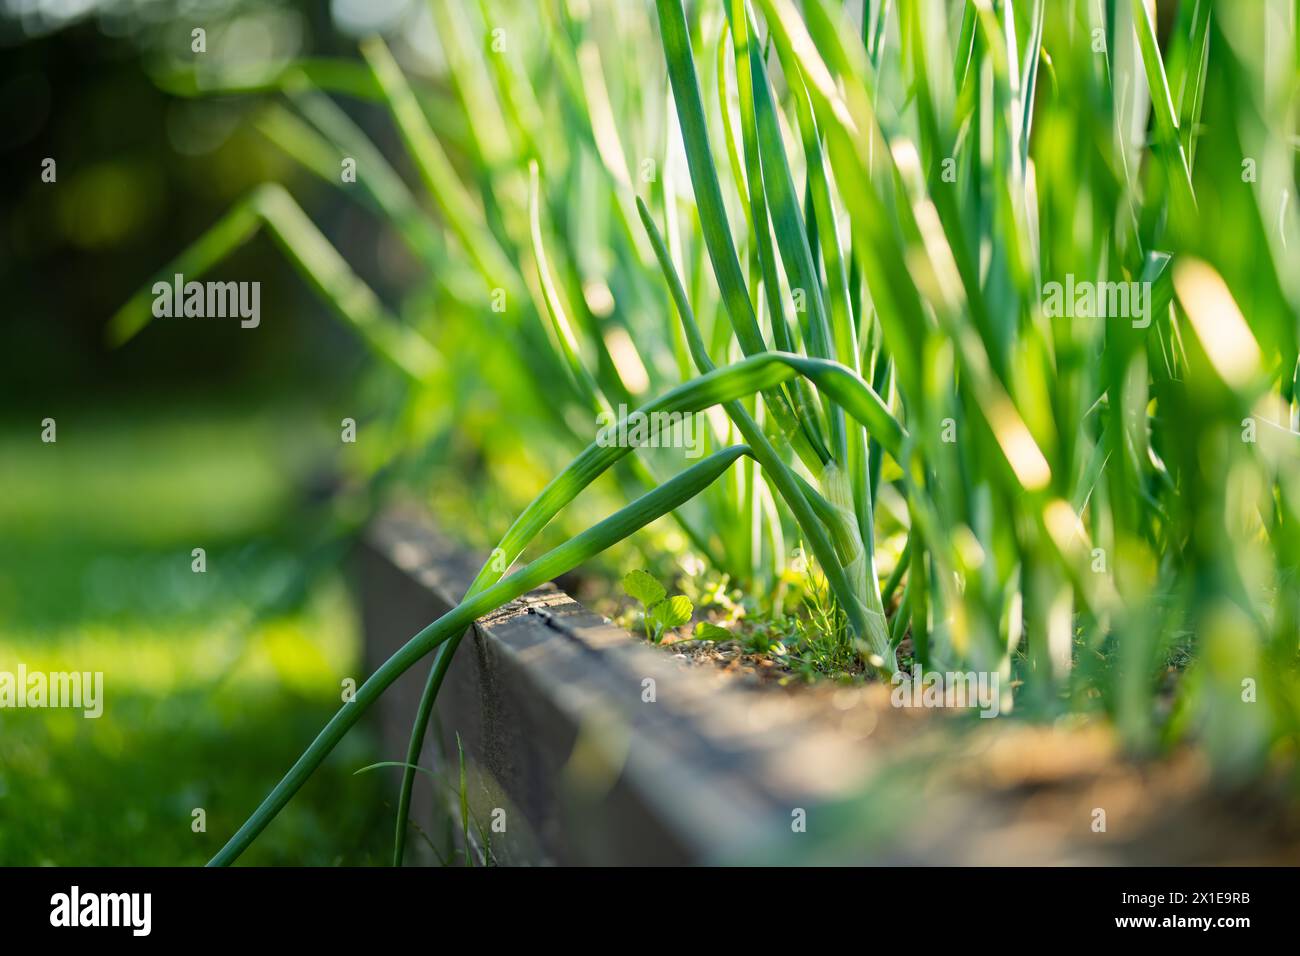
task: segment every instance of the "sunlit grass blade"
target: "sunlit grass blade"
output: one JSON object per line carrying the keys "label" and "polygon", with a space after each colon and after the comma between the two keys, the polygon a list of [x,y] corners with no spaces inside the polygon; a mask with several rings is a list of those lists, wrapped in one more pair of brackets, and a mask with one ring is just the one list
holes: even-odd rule
{"label": "sunlit grass blade", "polygon": [[[748,39],[737,43],[738,50],[746,56],[751,78],[750,91],[753,97],[753,118],[762,172],[762,182],[772,216],[772,223],[788,281],[806,313],[806,347],[811,356],[829,359],[833,352],[824,294],[807,239],[807,230],[790,170],[776,114],[776,109],[761,56],[756,46],[742,0],[732,4],[735,18],[745,18],[733,24],[733,35],[748,34]],[[846,437],[842,412],[829,403],[825,410],[830,427],[832,452],[842,464],[846,453]],[[774,327],[779,320],[773,316]]]}
{"label": "sunlit grass blade", "polygon": [[402,72],[384,42],[377,38],[363,44],[362,49],[395,119],[408,150],[415,161],[422,179],[444,214],[450,227],[490,288],[501,288],[517,294],[521,287],[517,270],[511,265],[494,237],[486,227],[468,192],[459,180],[451,163],[431,129]]}
{"label": "sunlit grass blade", "polygon": [[1200,123],[1204,103],[1206,72],[1208,64],[1212,3],[1208,0],[1195,0],[1188,49],[1189,55],[1186,62],[1180,87],[1179,122],[1181,140],[1187,159],[1189,171],[1194,167],[1198,135],[1197,128]]}
{"label": "sunlit grass blade", "polygon": [[190,97],[209,95],[216,93],[224,94],[272,92],[294,85],[304,78],[316,89],[340,93],[364,100],[378,101],[383,97],[380,88],[367,68],[353,59],[305,57],[283,63],[259,64],[243,69],[226,69],[218,71],[192,69],[156,73],[153,78],[160,88],[174,95]]}
{"label": "sunlit grass blade", "polygon": [[885,158],[881,142],[873,143],[874,117],[862,87],[847,87],[845,95],[856,95],[852,109],[842,96],[798,12],[788,0],[761,0],[774,43],[786,46],[798,63],[827,143],[828,153],[842,196],[849,209],[860,262],[903,389],[910,394],[919,390],[921,342],[926,325],[925,312],[894,228],[894,218],[877,192],[873,176],[884,173]]}
{"label": "sunlit grass blade", "polygon": [[338,170],[339,156],[354,159],[359,173],[354,184],[372,199],[404,237],[414,252],[428,262],[437,264],[443,269],[448,249],[413,194],[377,146],[347,114],[327,96],[308,87],[291,87],[286,94],[300,113],[327,137],[334,146],[334,168],[330,183],[340,187],[354,185],[343,182]]}
{"label": "sunlit grass blade", "polygon": [[[732,35],[746,181],[751,187],[741,197],[747,199],[746,215],[750,228],[751,257],[756,258],[773,339],[777,350],[796,352],[795,339],[782,299],[775,252],[772,244],[771,225],[758,138],[753,89],[753,74],[749,62],[750,32],[743,28],[723,31],[723,39]],[[795,381],[788,390],[788,398],[804,435],[821,462],[829,461],[831,456],[822,433],[821,417],[817,411],[814,396],[805,382]],[[744,22],[743,11],[737,15],[734,2],[725,9],[731,23]],[[801,294],[801,299],[811,293],[806,289]]]}
{"label": "sunlit grass blade", "polygon": [[[690,47],[690,38],[680,0],[656,0],[659,14],[660,33],[668,65],[669,74],[706,245],[721,295],[737,339],[746,355],[754,355],[766,349],[740,268],[709,146],[709,140],[696,73]],[[771,414],[806,463],[821,465],[822,459],[804,440],[793,412],[780,394],[765,395]]]}
{"label": "sunlit grass blade", "polygon": [[154,285],[161,282],[170,286],[177,274],[190,281],[206,273],[254,235],[263,224],[301,274],[334,309],[380,356],[412,379],[424,382],[443,361],[426,339],[394,319],[287,192],[277,184],[264,184],[249,195],[160,272],[110,319],[104,334],[111,345],[120,346],[138,334],[153,318]]}
{"label": "sunlit grass blade", "polygon": [[530,163],[529,212],[530,232],[538,280],[542,290],[546,308],[567,369],[581,392],[592,406],[598,409],[609,407],[596,382],[584,364],[579,353],[579,344],[567,317],[550,271],[541,230],[540,217],[540,189],[537,163]]}
{"label": "sunlit grass blade", "polygon": [[1178,120],[1150,14],[1145,0],[1132,0],[1133,17],[1151,96],[1151,103],[1160,144],[1160,156],[1168,172],[1168,177],[1174,198],[1173,211],[1182,221],[1187,222],[1195,215],[1196,201],[1191,180],[1187,156],[1180,133]]}

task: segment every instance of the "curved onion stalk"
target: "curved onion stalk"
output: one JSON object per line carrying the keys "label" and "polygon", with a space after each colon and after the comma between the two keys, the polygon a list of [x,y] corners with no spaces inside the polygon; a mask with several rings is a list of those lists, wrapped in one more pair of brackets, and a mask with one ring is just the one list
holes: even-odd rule
{"label": "curved onion stalk", "polygon": [[[660,4],[660,17],[679,115],[710,254],[737,337],[748,354],[761,354],[765,346],[744,288],[708,152],[701,101],[680,6]],[[747,411],[734,399],[723,404],[795,516],[857,633],[866,635],[875,654],[891,661],[874,571],[868,580],[852,580],[841,568],[839,556],[861,567],[863,542],[852,543],[842,526],[845,515],[825,502],[784,464]],[[739,61],[748,53],[748,33],[742,30],[737,48],[746,157],[754,185],[749,197],[759,208],[745,211],[761,221],[760,247],[769,302],[779,306],[774,264],[766,239],[767,225],[751,89],[755,80],[764,84],[762,102],[768,122],[762,127],[771,164],[779,154],[785,189],[777,198],[788,200],[793,188],[781,148],[766,79],[757,60],[746,70]],[[547,488],[502,539],[493,564],[504,568],[571,498],[627,450],[593,457],[591,448]],[[576,345],[547,273],[538,220],[537,171],[530,169],[530,225],[545,303],[570,372],[591,400],[599,402],[599,389],[578,359]],[[768,393],[769,407],[806,463],[826,465],[830,460],[805,405],[799,415],[791,412],[779,393]],[[815,303],[823,355],[830,345],[818,286],[797,209],[785,201],[781,236],[788,261],[794,261],[794,234],[802,244],[803,283]],[[662,241],[639,197],[638,208],[673,291],[695,361],[703,373],[713,369]],[[435,700],[460,635],[441,648],[425,686],[409,742],[407,763],[416,764]],[[876,400],[849,410],[861,423],[874,418],[873,437],[881,428],[895,438],[901,433],[878,398],[867,388],[865,394]],[[405,771],[398,805],[395,862],[402,858],[413,771]],[[400,94],[401,76],[390,64],[386,49],[377,47],[367,55],[388,78],[386,87]],[[772,308],[778,343],[789,349],[782,310]],[[481,571],[469,593],[500,576],[488,565]],[[833,394],[836,373],[826,369],[822,376]],[[833,418],[842,422],[844,409],[828,402]],[[854,476],[861,485],[861,450],[858,454]],[[797,379],[794,394],[807,394],[803,379]],[[833,550],[822,523],[834,534],[838,547]],[[808,365],[801,372],[817,381]],[[585,471],[588,456],[597,467]]]}
{"label": "curved onion stalk", "polygon": [[[616,444],[617,433],[634,416],[645,416],[652,425],[655,413],[695,413],[717,404],[726,404],[787,381],[799,374],[810,379],[867,428],[891,455],[901,455],[907,433],[868,384],[847,368],[830,361],[779,352],[764,352],[710,372],[676,387],[603,430],[564,472],[551,481],[515,522],[500,543],[498,551],[509,563],[547,525],[557,512],[615,462],[633,450]],[[480,572],[479,579],[488,576]]]}
{"label": "curved onion stalk", "polygon": [[[883,620],[864,623],[854,589],[844,576],[836,555],[810,501],[817,496],[782,460],[737,399],[782,383],[799,373],[811,379],[881,440],[882,447],[899,456],[907,435],[875,393],[850,370],[834,363],[777,352],[766,352],[719,369],[709,368],[707,374],[681,385],[610,426],[530,503],[508,530],[465,594],[467,600],[493,584],[548,523],[589,484],[633,449],[617,444],[614,438],[632,416],[645,416],[652,435],[657,428],[656,412],[694,413],[721,403],[745,436],[759,442],[752,454],[789,505],[816,556],[860,636],[866,636],[874,652],[892,669]],[[407,763],[417,764],[433,704],[461,634],[457,634],[440,650],[423,691],[408,746]],[[398,805],[395,864],[402,858],[413,771],[405,770]],[[685,325],[696,361],[709,362],[693,318]],[[650,236],[657,255],[668,261],[663,241],[650,222]],[[681,308],[686,297],[673,271],[672,291]],[[643,219],[649,215],[638,199]]]}
{"label": "curved onion stalk", "polygon": [[543,583],[569,571],[693,498],[726,471],[736,459],[751,453],[746,446],[736,445],[715,453],[511,575],[466,600],[415,635],[366,679],[350,702],[344,704],[257,809],[207,865],[224,866],[233,863],[290,800],[353,725],[392,682],[435,647],[467,629],[476,620]]}

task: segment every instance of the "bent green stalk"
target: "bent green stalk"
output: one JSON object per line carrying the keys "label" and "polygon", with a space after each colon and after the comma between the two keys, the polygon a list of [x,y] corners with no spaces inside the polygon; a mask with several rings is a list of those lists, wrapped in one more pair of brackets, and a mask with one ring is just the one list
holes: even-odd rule
{"label": "bent green stalk", "polygon": [[376,670],[334,716],[255,811],[207,865],[224,866],[233,863],[293,797],[353,725],[391,683],[434,648],[468,628],[474,621],[547,581],[570,570],[694,497],[722,474],[738,458],[751,452],[745,445],[736,445],[715,453],[624,508],[527,565],[523,569],[466,600],[416,634]]}
{"label": "bent green stalk", "polygon": [[[753,455],[792,510],[815,555],[850,615],[859,608],[810,499],[816,495],[782,460],[738,400],[802,374],[837,401],[893,454],[899,455],[908,435],[869,386],[850,370],[833,362],[768,351],[719,369],[711,368],[696,324],[683,312],[688,341],[697,362],[707,363],[708,373],[675,388],[609,427],[537,495],[502,537],[492,559],[482,567],[466,593],[466,600],[493,584],[546,525],[586,487],[633,449],[604,441],[606,436],[616,435],[633,415],[643,416],[653,430],[662,419],[655,412],[693,413],[721,403],[747,438],[759,443]],[[433,704],[460,637],[459,633],[440,649],[423,691],[408,746],[407,763],[417,764]],[[399,864],[404,850],[406,821],[414,772],[404,771],[398,807],[394,862]],[[638,203],[657,254],[666,262],[667,252],[642,203]],[[670,283],[679,308],[685,304],[685,295],[673,271]],[[869,631],[857,620],[878,654],[887,648],[873,630]]]}

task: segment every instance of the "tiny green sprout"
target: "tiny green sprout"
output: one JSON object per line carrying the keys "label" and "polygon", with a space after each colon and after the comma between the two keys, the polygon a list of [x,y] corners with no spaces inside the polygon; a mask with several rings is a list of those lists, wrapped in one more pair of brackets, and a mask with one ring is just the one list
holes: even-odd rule
{"label": "tiny green sprout", "polygon": [[655,605],[649,613],[660,635],[665,631],[684,625],[689,621],[694,609],[691,600],[683,595],[676,595]]}
{"label": "tiny green sprout", "polygon": [[640,602],[647,609],[662,601],[666,596],[666,589],[651,575],[646,571],[637,569],[630,572],[623,577],[623,586],[628,595]]}
{"label": "tiny green sprout", "polygon": [[643,606],[643,623],[647,639],[659,644],[665,632],[688,623],[695,608],[689,597],[679,594],[668,598],[666,589],[648,572],[641,570],[633,570],[623,577],[623,585],[626,592]]}
{"label": "tiny green sprout", "polygon": [[713,623],[703,621],[696,624],[693,635],[696,640],[718,642],[730,640],[733,636],[729,630]]}

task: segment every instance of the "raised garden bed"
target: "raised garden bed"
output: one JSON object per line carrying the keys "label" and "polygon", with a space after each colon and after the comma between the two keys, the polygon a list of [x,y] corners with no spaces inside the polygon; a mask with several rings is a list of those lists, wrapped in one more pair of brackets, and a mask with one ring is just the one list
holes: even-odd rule
{"label": "raised garden bed", "polygon": [[[505,831],[491,833],[490,854],[476,844],[475,854],[499,864],[869,863],[1076,864],[1294,863],[1300,860],[1300,819],[1267,784],[1255,784],[1248,794],[1213,789],[1199,755],[1183,750],[1156,766],[1129,763],[1100,724],[1042,727],[1008,719],[978,720],[892,707],[888,685],[774,685],[648,644],[582,607],[550,584],[484,618],[462,644],[442,689],[423,760],[448,786],[418,781],[412,819],[430,834],[445,830],[446,811],[457,812],[457,734],[467,762],[466,794],[472,817],[486,828],[504,812]],[[382,661],[418,629],[454,605],[478,566],[411,510],[386,513],[369,528],[358,559],[369,665]],[[379,718],[385,757],[402,755],[426,672],[413,668],[380,701]]]}

